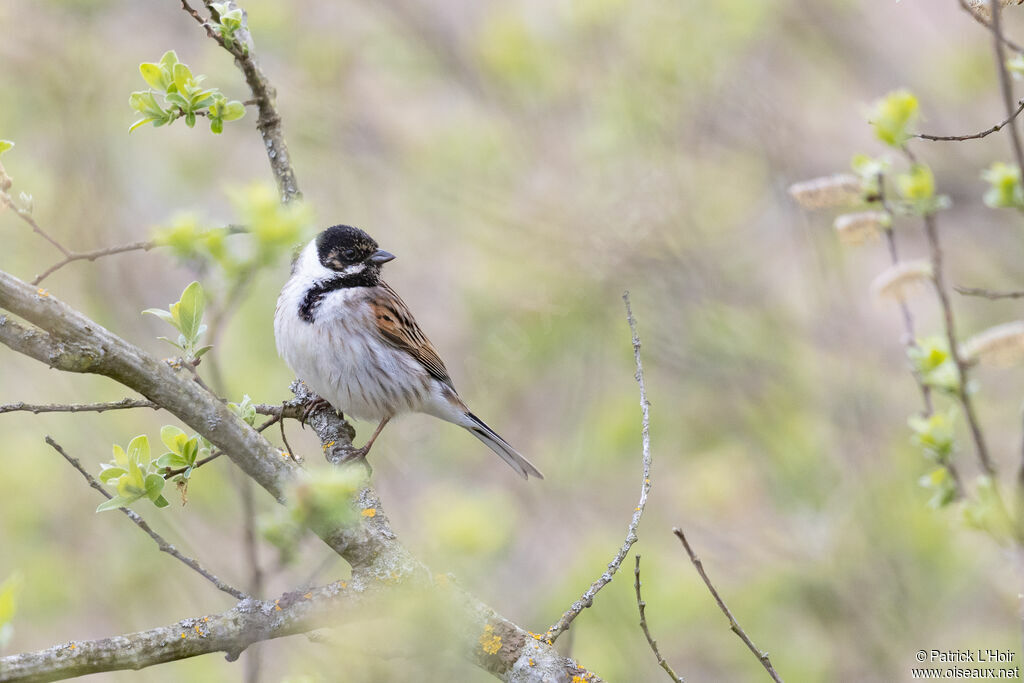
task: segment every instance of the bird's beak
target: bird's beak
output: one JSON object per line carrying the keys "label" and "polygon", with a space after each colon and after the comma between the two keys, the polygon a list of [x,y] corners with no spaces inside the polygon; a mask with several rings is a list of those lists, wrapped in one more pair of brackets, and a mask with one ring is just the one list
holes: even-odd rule
{"label": "bird's beak", "polygon": [[383,250],[378,250],[365,261],[372,264],[380,265],[390,261],[396,258],[395,255]]}

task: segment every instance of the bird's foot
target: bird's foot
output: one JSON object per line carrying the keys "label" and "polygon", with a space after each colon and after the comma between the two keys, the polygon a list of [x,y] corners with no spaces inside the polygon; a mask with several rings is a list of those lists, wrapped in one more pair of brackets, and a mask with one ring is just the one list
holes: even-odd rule
{"label": "bird's foot", "polygon": [[325,407],[333,409],[330,403],[321,397],[317,396],[316,398],[310,401],[305,404],[299,419],[301,426],[305,428],[309,416],[315,411]]}

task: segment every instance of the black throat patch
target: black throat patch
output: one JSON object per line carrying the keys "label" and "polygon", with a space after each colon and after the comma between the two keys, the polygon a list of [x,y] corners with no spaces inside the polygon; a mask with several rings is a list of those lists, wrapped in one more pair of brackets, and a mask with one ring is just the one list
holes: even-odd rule
{"label": "black throat patch", "polygon": [[331,292],[341,289],[356,287],[368,287],[377,286],[380,282],[379,266],[375,267],[368,265],[362,272],[352,275],[344,276],[340,274],[317,282],[307,290],[298,307],[298,314],[300,319],[308,323],[313,323],[315,319],[317,310],[325,296]]}

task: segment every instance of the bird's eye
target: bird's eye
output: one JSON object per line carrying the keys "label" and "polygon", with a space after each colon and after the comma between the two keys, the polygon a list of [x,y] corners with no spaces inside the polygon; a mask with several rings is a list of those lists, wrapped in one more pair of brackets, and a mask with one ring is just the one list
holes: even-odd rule
{"label": "bird's eye", "polygon": [[350,261],[355,260],[356,253],[354,249],[347,249],[342,252],[342,257],[346,260]]}

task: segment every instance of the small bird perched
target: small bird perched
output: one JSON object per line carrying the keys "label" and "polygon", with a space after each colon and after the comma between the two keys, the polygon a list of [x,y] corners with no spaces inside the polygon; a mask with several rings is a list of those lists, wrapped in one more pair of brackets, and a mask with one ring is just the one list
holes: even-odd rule
{"label": "small bird perched", "polygon": [[369,440],[353,457],[365,457],[378,435],[391,418],[403,412],[423,412],[463,427],[480,439],[523,477],[544,478],[538,469],[475,415],[459,397],[444,364],[401,298],[381,278],[381,266],[395,258],[359,228],[341,225],[325,229],[301,251],[279,296],[275,316],[275,334],[278,352],[300,379],[339,412],[379,423]]}

